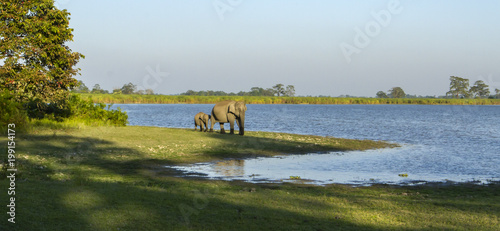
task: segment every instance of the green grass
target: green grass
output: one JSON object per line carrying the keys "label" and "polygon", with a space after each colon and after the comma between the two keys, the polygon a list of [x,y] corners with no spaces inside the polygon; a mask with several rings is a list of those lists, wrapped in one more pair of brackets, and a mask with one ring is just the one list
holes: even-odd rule
{"label": "green grass", "polygon": [[385,99],[377,98],[348,98],[326,97],[293,97],[247,96],[189,96],[179,95],[175,96],[169,95],[134,95],[112,94],[79,94],[84,98],[88,98],[97,103],[133,104],[213,104],[225,100],[229,100],[244,101],[249,104],[413,104],[436,105],[500,105],[500,99],[449,99],[415,98],[389,98]]}
{"label": "green grass", "polygon": [[[2,230],[333,230],[498,230],[500,210],[500,185],[482,186],[471,185],[402,187],[378,186],[353,188],[345,185],[315,186],[296,184],[256,184],[173,177],[162,165],[214,160],[230,157],[246,157],[333,150],[342,151],[391,147],[395,145],[382,142],[351,140],[324,137],[248,131],[244,136],[196,132],[191,130],[148,127],[68,127],[35,127],[29,134],[21,134],[16,137],[16,152],[18,172],[16,184],[16,224],[8,224],[5,205],[0,225]],[[8,182],[4,171],[0,183],[2,205],[7,203]],[[1,137],[0,142],[3,151],[7,141],[6,137]]]}

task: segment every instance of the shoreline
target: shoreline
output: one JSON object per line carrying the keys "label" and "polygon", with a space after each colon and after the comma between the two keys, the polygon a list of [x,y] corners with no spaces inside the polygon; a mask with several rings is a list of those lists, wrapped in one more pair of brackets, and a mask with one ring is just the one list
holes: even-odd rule
{"label": "shoreline", "polygon": [[220,101],[227,100],[244,101],[248,104],[272,104],[321,105],[353,105],[360,104],[375,105],[379,104],[383,105],[387,104],[416,105],[500,105],[500,99],[463,99],[441,98],[351,98],[329,97],[287,97],[265,96],[196,96],[174,95],[134,95],[112,94],[98,94],[78,93],[82,98],[91,99],[94,103],[119,104],[213,104]]}
{"label": "shoreline", "polygon": [[[228,158],[228,157],[271,156],[277,153],[296,153],[301,150],[305,152],[328,150],[351,150],[383,148],[390,144],[382,142],[353,140],[279,133],[249,132],[243,136],[206,133],[185,129],[131,126],[127,127],[84,127],[48,128],[38,127],[29,133],[16,136],[16,161],[18,172],[16,186],[16,224],[5,229],[38,230],[41,224],[48,230],[71,230],[77,227],[81,230],[218,230],[307,229],[328,230],[334,227],[344,230],[389,230],[445,229],[493,230],[497,227],[500,210],[498,206],[500,184],[485,186],[470,185],[404,186],[376,185],[365,187],[354,187],[336,184],[324,186],[288,183],[277,184],[185,178],[161,174],[162,166]],[[7,189],[10,183],[4,178],[0,183],[0,188]],[[0,142],[5,143],[7,137],[1,137]]]}

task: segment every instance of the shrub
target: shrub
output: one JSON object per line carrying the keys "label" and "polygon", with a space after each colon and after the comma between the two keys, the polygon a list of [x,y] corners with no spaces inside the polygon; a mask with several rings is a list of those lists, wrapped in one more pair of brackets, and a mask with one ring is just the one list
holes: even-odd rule
{"label": "shrub", "polygon": [[28,118],[26,111],[23,110],[22,104],[15,101],[14,98],[10,92],[5,90],[0,93],[0,122],[1,134],[7,133],[7,128],[8,124],[15,124],[16,131],[22,131],[26,130]]}
{"label": "shrub", "polygon": [[91,99],[84,99],[80,96],[75,94],[70,94],[66,100],[55,103],[45,104],[41,110],[38,102],[31,102],[26,104],[29,117],[35,119],[32,124],[36,126],[41,125],[51,125],[48,127],[52,127],[55,125],[49,121],[60,122],[65,122],[65,125],[82,123],[86,125],[99,126],[105,125],[118,126],[126,126],[128,117],[127,114],[119,109],[117,110],[110,110],[111,105],[106,106],[104,103],[98,103],[94,104]]}
{"label": "shrub", "polygon": [[127,123],[128,115],[119,108],[116,110],[110,110],[111,104],[107,106],[102,103],[98,103],[94,104],[91,99],[83,99],[78,95],[72,94],[69,98],[67,102],[66,109],[68,112],[69,118],[73,118],[83,120],[86,124],[91,125],[102,125],[125,126]]}

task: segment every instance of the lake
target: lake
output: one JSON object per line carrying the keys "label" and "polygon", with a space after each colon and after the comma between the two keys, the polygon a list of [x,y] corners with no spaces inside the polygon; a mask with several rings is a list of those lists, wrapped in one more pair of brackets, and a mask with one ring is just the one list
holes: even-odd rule
{"label": "lake", "polygon": [[[245,131],[266,131],[328,136],[357,139],[383,140],[402,144],[401,148],[366,151],[338,152],[319,154],[297,155],[216,162],[171,167],[210,178],[229,180],[242,180],[252,182],[273,182],[292,181],[289,176],[298,176],[306,182],[319,185],[333,183],[367,185],[379,183],[409,185],[427,182],[475,182],[484,183],[500,180],[500,106],[413,105],[247,105]],[[116,104],[112,108],[119,107],[128,112],[130,125],[188,128],[194,128],[193,119],[194,115],[201,111],[209,114],[214,104],[162,104],[158,105],[136,104]]]}

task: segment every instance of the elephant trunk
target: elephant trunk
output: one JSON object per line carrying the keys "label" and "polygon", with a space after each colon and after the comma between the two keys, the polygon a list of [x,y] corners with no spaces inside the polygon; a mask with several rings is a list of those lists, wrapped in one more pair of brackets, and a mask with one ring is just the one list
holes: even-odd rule
{"label": "elephant trunk", "polygon": [[241,116],[238,118],[239,134],[240,135],[244,135],[244,127],[245,115],[244,113],[239,115]]}

